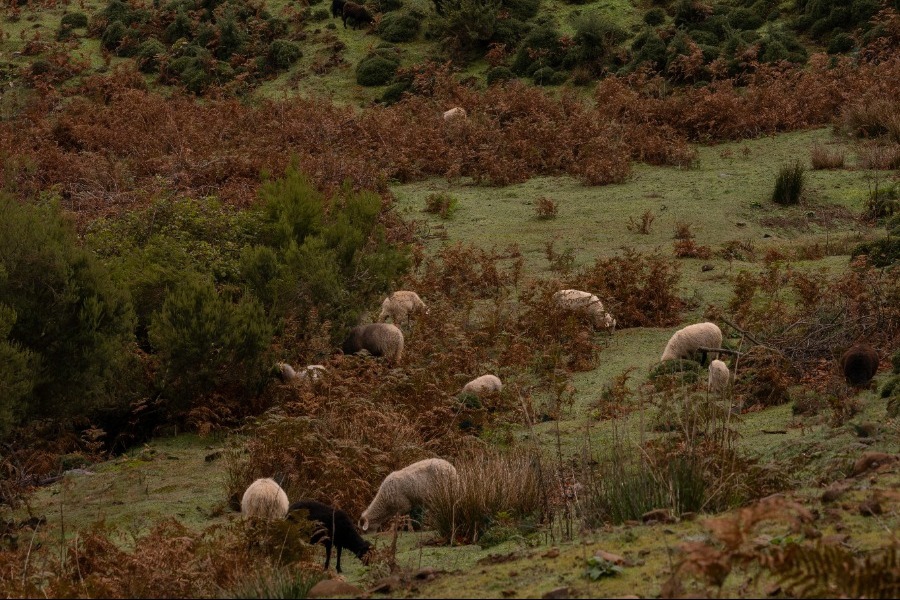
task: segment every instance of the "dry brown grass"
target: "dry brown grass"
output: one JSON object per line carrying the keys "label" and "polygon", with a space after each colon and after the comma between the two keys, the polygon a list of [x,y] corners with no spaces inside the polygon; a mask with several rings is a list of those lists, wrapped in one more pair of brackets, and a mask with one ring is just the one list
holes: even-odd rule
{"label": "dry brown grass", "polygon": [[840,169],[844,168],[846,156],[844,151],[839,148],[831,149],[821,144],[814,144],[810,150],[810,158],[812,169],[817,170]]}

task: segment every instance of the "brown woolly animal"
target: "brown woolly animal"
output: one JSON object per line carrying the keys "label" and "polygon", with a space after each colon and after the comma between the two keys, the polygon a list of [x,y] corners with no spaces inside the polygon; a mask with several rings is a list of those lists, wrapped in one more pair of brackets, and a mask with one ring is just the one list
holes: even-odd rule
{"label": "brown woolly animal", "polygon": [[394,516],[407,513],[414,507],[422,504],[432,492],[447,481],[455,482],[459,479],[455,467],[445,460],[432,458],[416,462],[400,470],[390,473],[383,481],[375,497],[361,516],[359,524],[362,530],[374,532],[386,521]]}
{"label": "brown woolly animal", "polygon": [[277,482],[270,478],[262,478],[254,481],[246,490],[241,501],[241,513],[246,518],[254,518],[272,520],[284,518],[288,512],[289,502],[287,495]]}
{"label": "brown woolly animal", "polygon": [[414,291],[402,290],[393,293],[383,301],[381,312],[378,318],[378,322],[384,322],[387,318],[391,319],[393,323],[398,325],[404,322],[408,325],[412,314],[423,313],[428,314],[428,308],[421,299]]}
{"label": "brown woolly animal", "polygon": [[363,24],[373,23],[374,18],[365,7],[348,0],[344,5],[342,13],[344,28],[346,28],[348,19],[352,19],[353,28],[356,29]]}
{"label": "brown woolly animal", "polygon": [[708,390],[712,393],[718,393],[723,391],[727,388],[730,378],[730,373],[728,367],[723,361],[716,359],[711,362],[709,367],[708,384]]}
{"label": "brown woolly animal", "polygon": [[449,121],[457,119],[466,119],[467,115],[466,111],[461,107],[455,107],[443,113],[443,117],[444,121]]}
{"label": "brown woolly animal", "polygon": [[404,343],[404,337],[402,331],[393,324],[383,323],[374,323],[353,328],[343,343],[342,348],[345,355],[354,354],[362,350],[366,350],[375,357],[383,356],[393,363],[399,362],[402,355]]}
{"label": "brown woolly animal", "polygon": [[487,393],[502,391],[502,381],[495,375],[488,374],[479,377],[467,383],[463,388],[461,393],[479,395]]}
{"label": "brown woolly animal", "polygon": [[663,361],[684,358],[688,358],[698,351],[702,354],[701,363],[706,363],[706,352],[699,349],[703,347],[710,348],[721,348],[723,336],[719,327],[710,321],[687,326],[673,334],[666,346],[660,360]]}
{"label": "brown woolly animal", "polygon": [[856,344],[847,350],[842,356],[840,362],[841,368],[845,377],[850,384],[857,387],[867,385],[872,379],[877,371],[879,363],[879,357],[877,352],[871,345],[865,344]]}

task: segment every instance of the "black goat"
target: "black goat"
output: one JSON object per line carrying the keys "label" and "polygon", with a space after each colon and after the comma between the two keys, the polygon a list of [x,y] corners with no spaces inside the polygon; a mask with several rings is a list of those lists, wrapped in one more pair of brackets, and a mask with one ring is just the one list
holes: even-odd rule
{"label": "black goat", "polygon": [[325,527],[312,535],[311,543],[323,543],[326,549],[326,559],[324,569],[328,569],[330,562],[332,546],[337,548],[336,571],[341,574],[341,556],[343,548],[347,548],[357,556],[364,564],[368,564],[368,554],[372,546],[358,534],[355,526],[347,514],[341,510],[313,500],[301,500],[290,504],[289,509],[289,515],[295,511],[304,510],[308,512],[307,520],[320,523]]}
{"label": "black goat", "polygon": [[332,18],[336,18],[343,15],[343,8],[347,0],[332,0],[331,7]]}

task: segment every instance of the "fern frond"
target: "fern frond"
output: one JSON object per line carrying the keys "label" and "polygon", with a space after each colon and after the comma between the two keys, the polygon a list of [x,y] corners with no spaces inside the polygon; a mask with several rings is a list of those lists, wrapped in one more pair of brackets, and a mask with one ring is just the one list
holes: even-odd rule
{"label": "fern frond", "polygon": [[896,544],[858,559],[852,552],[838,546],[821,544],[807,545],[794,543],[771,553],[764,564],[776,577],[781,585],[800,597],[892,598],[900,596],[900,556]]}

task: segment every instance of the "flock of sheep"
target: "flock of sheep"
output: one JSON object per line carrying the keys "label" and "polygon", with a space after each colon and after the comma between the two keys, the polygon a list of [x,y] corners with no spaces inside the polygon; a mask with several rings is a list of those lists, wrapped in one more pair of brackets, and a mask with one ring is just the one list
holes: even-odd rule
{"label": "flock of sheep", "polygon": [[[302,500],[291,504],[282,488],[273,479],[258,479],[249,486],[242,498],[241,509],[244,517],[274,520],[288,517],[300,510],[307,510],[309,519],[322,525],[310,541],[324,544],[326,548],[325,569],[329,566],[332,546],[337,549],[337,572],[341,571],[341,550],[346,547],[365,563],[372,546],[361,537],[349,516],[342,510],[311,500]],[[392,517],[408,513],[415,506],[423,504],[432,492],[458,480],[456,469],[447,460],[433,458],[420,461],[391,473],[383,480],[375,497],[360,517],[358,524],[362,532],[375,532]],[[353,328],[342,344],[343,354],[353,354],[364,350],[395,363],[401,360],[405,337],[398,325],[409,325],[414,314],[428,314],[428,308],[415,291],[396,291],[383,301],[377,322]],[[709,321],[688,326],[674,333],[661,356],[662,361],[684,358],[701,353],[705,362],[706,353],[721,348],[723,336],[718,326]],[[553,294],[553,302],[562,310],[584,315],[599,329],[614,331],[617,320],[606,311],[598,296],[580,290],[566,289]],[[286,363],[278,363],[279,370],[283,380],[314,383],[326,375],[323,365],[309,365],[298,371]],[[470,381],[462,388],[461,393],[478,395],[502,391],[502,381],[494,374],[485,374]],[[729,369],[723,361],[716,359],[709,366],[708,390],[721,393],[728,386],[730,377]]]}

